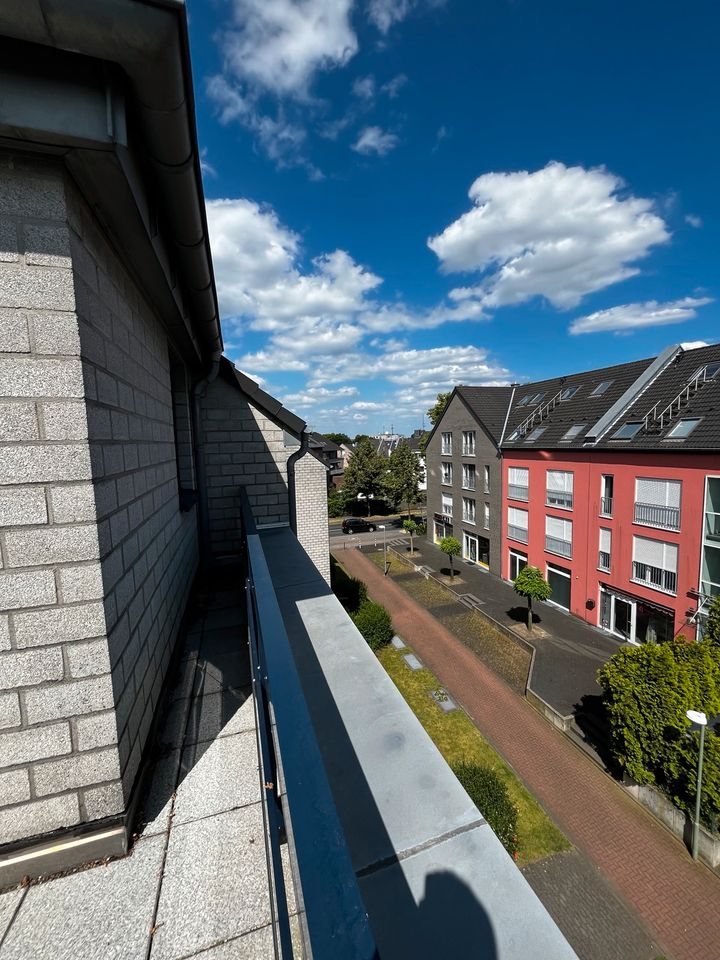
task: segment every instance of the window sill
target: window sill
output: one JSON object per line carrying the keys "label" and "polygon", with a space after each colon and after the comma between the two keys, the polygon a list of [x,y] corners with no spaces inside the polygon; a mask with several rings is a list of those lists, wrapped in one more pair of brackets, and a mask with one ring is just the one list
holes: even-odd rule
{"label": "window sill", "polygon": [[680,533],[680,526],[667,526],[656,523],[651,523],[633,518],[632,523],[637,526],[640,526],[645,528],[677,533]]}
{"label": "window sill", "polygon": [[528,540],[521,540],[514,537],[508,534],[508,540],[510,540],[514,542],[520,543],[527,546],[528,542]]}
{"label": "window sill", "polygon": [[661,593],[667,596],[677,597],[677,592],[667,590],[662,587],[643,581],[632,578],[630,578],[630,582],[644,587],[655,592]]}
{"label": "window sill", "polygon": [[611,567],[605,568],[599,566],[595,569],[600,572],[607,573],[611,573]]}
{"label": "window sill", "polygon": [[566,512],[573,512],[573,506],[565,506],[563,505],[550,503],[546,501],[545,506],[550,509],[558,510],[562,510]]}

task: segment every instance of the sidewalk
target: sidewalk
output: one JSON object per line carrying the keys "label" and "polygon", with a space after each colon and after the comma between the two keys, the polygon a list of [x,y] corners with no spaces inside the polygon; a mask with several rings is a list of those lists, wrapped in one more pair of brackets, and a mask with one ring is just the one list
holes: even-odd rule
{"label": "sidewalk", "polygon": [[636,912],[658,943],[676,960],[714,960],[720,953],[720,880],[703,867],[694,863],[682,845],[658,824],[589,759],[510,690],[466,648],[443,628],[428,612],[382,575],[381,570],[358,550],[338,551],[339,558],[349,572],[367,583],[372,598],[386,605],[392,614],[394,626],[471,717],[479,729],[508,762],[573,843],[600,869],[624,902]]}
{"label": "sidewalk", "polygon": [[[596,681],[596,671],[624,644],[607,633],[595,628],[549,604],[536,603],[533,610],[540,619],[537,625],[547,631],[549,636],[533,638],[525,631],[522,635],[535,645],[536,653],[532,682],[532,690],[564,716],[571,715],[584,696],[590,697],[601,696],[601,691]],[[484,601],[483,611],[496,620],[509,627],[517,627],[519,617],[525,622],[526,602],[516,594],[511,585],[473,565],[455,560],[456,571],[465,584],[450,587],[458,594],[471,593]],[[417,540],[414,562],[428,565],[436,572],[448,567],[447,557],[435,545],[423,540]],[[515,616],[509,615],[508,611],[515,611]]]}

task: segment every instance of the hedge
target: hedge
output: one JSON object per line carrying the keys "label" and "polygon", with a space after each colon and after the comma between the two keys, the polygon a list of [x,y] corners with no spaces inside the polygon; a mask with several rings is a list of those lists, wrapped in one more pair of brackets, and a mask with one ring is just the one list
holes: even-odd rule
{"label": "hedge", "polygon": [[352,615],[352,619],[372,650],[376,651],[390,642],[393,635],[393,629],[390,616],[386,609],[380,604],[367,600],[360,605],[357,612]]}
{"label": "hedge", "polygon": [[367,587],[363,582],[349,575],[343,567],[331,555],[331,585],[332,589],[346,610],[351,614],[357,611],[363,603],[367,601]]}
{"label": "hedge", "polygon": [[518,809],[510,798],[505,784],[491,767],[475,763],[462,762],[452,766],[454,773],[507,851],[515,858],[518,850],[518,840],[517,831]]}

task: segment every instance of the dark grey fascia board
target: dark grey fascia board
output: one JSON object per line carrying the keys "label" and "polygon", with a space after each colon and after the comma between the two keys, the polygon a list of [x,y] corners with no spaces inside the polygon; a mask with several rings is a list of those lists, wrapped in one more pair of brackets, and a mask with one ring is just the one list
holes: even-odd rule
{"label": "dark grey fascia board", "polygon": [[127,79],[128,114],[132,115],[142,156],[143,179],[147,181],[147,192],[156,199],[156,226],[172,249],[177,284],[183,288],[182,298],[192,309],[191,321],[204,355],[218,356],[223,347],[206,219],[197,136],[185,6],[180,2],[145,2],[141,0],[65,0],[61,3],[48,3],[44,0],[4,0],[0,6],[0,35],[116,65]]}
{"label": "dark grey fascia board", "polygon": [[305,421],[285,408],[282,403],[265,391],[252,379],[238,370],[228,358],[223,357],[220,364],[220,374],[224,380],[240,390],[247,398],[271,420],[298,438],[305,430],[307,425]]}
{"label": "dark grey fascia board", "polygon": [[622,415],[679,354],[683,352],[681,345],[671,345],[658,355],[621,396],[603,415],[597,422],[586,434],[584,440],[584,446],[596,446],[602,438]]}

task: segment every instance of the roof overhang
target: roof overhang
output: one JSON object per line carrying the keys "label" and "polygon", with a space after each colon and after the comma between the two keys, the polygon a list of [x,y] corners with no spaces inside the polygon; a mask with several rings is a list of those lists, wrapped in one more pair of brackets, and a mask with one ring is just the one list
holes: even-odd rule
{"label": "roof overhang", "polygon": [[127,267],[134,274],[187,355],[198,360],[220,355],[222,344],[206,218],[197,138],[185,8],[183,2],[134,0],[4,0],[0,7],[0,146],[61,156]]}
{"label": "roof overhang", "polygon": [[299,437],[306,429],[306,422],[285,408],[282,403],[260,388],[256,382],[236,368],[231,361],[223,357],[220,364],[219,372],[221,377],[228,383],[242,391],[253,406],[265,414],[268,418],[294,436]]}

